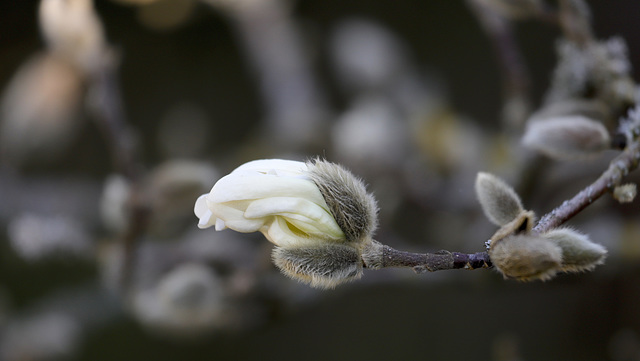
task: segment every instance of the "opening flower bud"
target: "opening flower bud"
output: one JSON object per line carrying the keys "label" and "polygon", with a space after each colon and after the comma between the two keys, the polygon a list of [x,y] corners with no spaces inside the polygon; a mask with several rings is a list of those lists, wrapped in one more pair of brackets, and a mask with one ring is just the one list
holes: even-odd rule
{"label": "opening flower bud", "polygon": [[253,161],[242,165],[216,183],[210,193],[200,196],[196,202],[194,211],[200,220],[198,226],[205,229],[214,225],[217,231],[228,228],[241,232],[262,232],[268,240],[278,246],[272,256],[278,268],[290,277],[310,284],[315,287],[329,288],[346,281],[360,277],[362,266],[361,253],[365,243],[371,242],[371,236],[377,225],[377,208],[375,198],[367,193],[363,182],[341,166],[319,159],[305,163],[285,160],[272,159]]}

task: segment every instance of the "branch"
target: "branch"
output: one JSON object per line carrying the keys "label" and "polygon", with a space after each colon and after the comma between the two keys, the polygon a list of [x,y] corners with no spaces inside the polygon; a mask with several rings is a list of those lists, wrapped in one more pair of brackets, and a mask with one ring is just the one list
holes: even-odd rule
{"label": "branch", "polygon": [[430,253],[424,254],[401,251],[397,250],[385,245],[379,244],[378,252],[381,256],[378,262],[372,262],[369,258],[365,262],[368,268],[377,269],[393,267],[410,267],[417,273],[434,272],[439,270],[462,269],[468,269],[488,268],[493,267],[486,251],[472,254],[468,254],[443,250],[432,254]]}
{"label": "branch", "polygon": [[564,202],[560,206],[543,216],[533,229],[533,232],[542,233],[557,227],[573,217],[605,193],[620,185],[622,178],[632,171],[636,169],[640,160],[640,142],[634,141],[619,155],[611,161],[608,168],[597,180],[574,196],[573,198]]}
{"label": "branch", "polygon": [[[392,267],[405,267],[412,268],[416,273],[432,272],[442,270],[491,268],[493,265],[487,252],[468,254],[443,250],[432,254],[428,253],[424,254],[399,251],[385,245],[375,242],[373,246],[364,253],[363,258],[366,266],[371,269],[378,269]],[[626,175],[638,167],[640,160],[640,141],[632,141],[623,152],[611,161],[609,166],[597,180],[582,190],[571,199],[564,202],[550,212],[544,215],[531,231],[538,233],[543,233],[559,226],[573,217],[607,192],[618,186]]]}

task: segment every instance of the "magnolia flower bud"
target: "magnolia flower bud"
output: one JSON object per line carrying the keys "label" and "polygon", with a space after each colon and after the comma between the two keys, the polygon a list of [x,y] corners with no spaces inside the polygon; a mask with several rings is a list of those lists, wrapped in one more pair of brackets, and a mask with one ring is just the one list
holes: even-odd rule
{"label": "magnolia flower bud", "polygon": [[241,232],[262,232],[268,240],[278,246],[273,253],[274,262],[287,275],[317,287],[327,288],[360,277],[362,265],[361,253],[365,244],[371,242],[371,236],[377,225],[377,206],[374,197],[367,193],[364,184],[341,166],[318,159],[307,163],[284,160],[272,159],[253,161],[242,165],[216,183],[209,194],[202,195],[196,202],[194,212],[200,218],[199,228],[207,228],[215,225],[216,231],[228,228]]}
{"label": "magnolia flower bud", "polygon": [[606,249],[602,246],[591,241],[588,236],[577,231],[567,228],[558,228],[543,234],[543,237],[552,241],[562,249],[562,266],[560,270],[566,272],[577,272],[588,271],[603,263],[607,253]]}
{"label": "magnolia flower bud", "polygon": [[526,131],[522,141],[524,145],[539,152],[555,159],[576,159],[583,158],[594,155],[608,148],[610,144],[610,137],[608,132],[603,124],[582,116],[564,116],[554,118],[530,120],[527,125]]}
{"label": "magnolia flower bud", "polygon": [[497,225],[502,226],[507,224],[514,220],[517,216],[523,212],[523,208],[519,197],[513,189],[509,185],[499,178],[489,173],[480,172],[477,176],[475,184],[475,190],[479,201],[485,214],[490,221]]}
{"label": "magnolia flower bud", "polygon": [[497,269],[502,273],[505,278],[513,278],[521,281],[544,280],[550,279],[556,274],[562,263],[562,251],[560,247],[547,239],[528,235],[514,235],[505,238],[497,242],[492,242],[489,252],[492,262]]}

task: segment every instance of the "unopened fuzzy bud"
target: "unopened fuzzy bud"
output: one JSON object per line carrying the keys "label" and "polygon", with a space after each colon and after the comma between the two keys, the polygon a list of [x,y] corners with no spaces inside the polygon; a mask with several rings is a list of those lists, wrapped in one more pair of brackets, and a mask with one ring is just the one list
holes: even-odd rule
{"label": "unopened fuzzy bud", "polygon": [[307,162],[310,177],[319,189],[332,214],[338,225],[344,233],[347,241],[360,242],[370,238],[377,226],[377,218],[378,208],[375,198],[367,192],[364,183],[340,165],[317,158],[314,162]]}
{"label": "unopened fuzzy bud", "polygon": [[558,228],[543,234],[543,237],[550,240],[562,249],[562,266],[560,270],[566,272],[577,272],[588,271],[603,263],[606,257],[607,253],[606,249],[602,246],[591,241],[588,236],[572,229],[568,228]]}
{"label": "unopened fuzzy bud", "polygon": [[272,258],[276,266],[286,275],[291,278],[302,282],[314,287],[326,289],[335,287],[340,284],[360,278],[362,274],[362,262],[359,250],[349,245],[331,243],[328,243],[313,247],[299,247],[289,248],[275,247],[272,254]]}
{"label": "unopened fuzzy bud", "polygon": [[550,279],[556,274],[562,263],[562,251],[559,246],[544,238],[528,235],[514,235],[505,238],[497,242],[492,242],[489,254],[494,265],[505,278],[511,278],[521,281],[546,280]]}
{"label": "unopened fuzzy bud", "polygon": [[502,226],[507,224],[515,219],[523,210],[523,208],[519,197],[513,189],[509,185],[499,178],[489,173],[480,172],[477,176],[475,184],[475,190],[479,201],[485,214],[490,221],[497,225]]}
{"label": "unopened fuzzy bud", "polygon": [[531,230],[533,226],[535,215],[533,211],[525,211],[523,210],[514,220],[504,225],[495,232],[491,239],[492,243],[498,241],[508,236],[516,234],[528,234]]}
{"label": "unopened fuzzy bud", "polygon": [[632,183],[629,183],[621,185],[615,187],[613,192],[613,196],[618,202],[623,203],[632,203],[635,198],[637,194],[637,189],[636,184]]}
{"label": "unopened fuzzy bud", "polygon": [[596,154],[608,148],[610,144],[610,137],[608,132],[603,124],[588,118],[575,115],[577,116],[566,116],[544,119],[529,120],[522,142],[525,146],[555,159],[578,159],[588,157]]}

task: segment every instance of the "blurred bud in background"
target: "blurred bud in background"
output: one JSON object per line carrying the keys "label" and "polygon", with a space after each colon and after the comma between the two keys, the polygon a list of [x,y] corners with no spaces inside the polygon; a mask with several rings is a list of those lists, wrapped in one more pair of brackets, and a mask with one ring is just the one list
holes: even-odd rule
{"label": "blurred bud in background", "polygon": [[104,66],[108,60],[108,53],[102,25],[94,9],[93,0],[42,0],[40,4],[39,19],[42,33],[51,52],[65,59],[86,73],[90,74]]}
{"label": "blurred bud in background", "polygon": [[211,188],[214,180],[218,178],[219,174],[215,168],[208,163],[188,160],[172,160],[161,164],[148,175],[145,188],[152,210],[149,230],[151,234],[162,235],[171,235],[178,231],[186,224],[193,225],[192,209],[193,205],[193,200]]}
{"label": "blurred bud in background", "polygon": [[127,224],[129,212],[127,204],[131,194],[130,184],[125,177],[117,174],[111,174],[105,181],[102,196],[100,202],[100,211],[102,220],[105,227],[112,232],[116,233],[124,230]]}
{"label": "blurred bud in background", "polygon": [[552,118],[529,120],[522,141],[523,145],[555,159],[578,159],[592,157],[609,148],[611,143],[609,133],[603,124],[594,120],[581,116],[565,116]]}
{"label": "blurred bud in background", "polygon": [[154,331],[167,332],[176,336],[194,336],[200,333],[211,330],[220,325],[225,307],[225,290],[221,280],[212,269],[203,264],[197,263],[186,263],[176,267],[163,276],[153,288],[138,291],[134,298],[132,306],[134,315],[147,327]]}
{"label": "blurred bud in background", "polygon": [[23,258],[32,261],[36,261],[49,256],[70,256],[91,257],[93,247],[89,233],[84,227],[73,218],[61,216],[47,216],[25,213],[12,218],[8,226],[8,232],[9,240],[14,250]]}
{"label": "blurred bud in background", "polygon": [[36,360],[40,361],[69,359],[78,347],[81,331],[80,327],[72,318],[60,313],[46,313],[44,314],[37,314],[17,320],[8,324],[0,342],[0,358],[4,361]]}
{"label": "blurred bud in background", "polygon": [[4,92],[0,106],[0,141],[3,153],[13,162],[20,164],[28,162],[45,162],[53,160],[63,152],[69,144],[78,127],[77,119],[83,92],[82,76],[67,60],[48,53],[36,55],[23,65],[13,77]]}
{"label": "blurred bud in background", "polygon": [[383,89],[397,76],[402,72],[407,65],[405,61],[407,56],[405,48],[394,35],[375,23],[361,19],[351,19],[338,25],[332,37],[331,52],[338,79],[345,88],[353,93],[369,89]]}
{"label": "blurred bud in background", "polygon": [[[218,179],[218,171],[208,163],[188,160],[172,160],[161,164],[150,172],[143,181],[142,192],[150,207],[151,214],[148,232],[152,235],[160,237],[173,237],[188,224],[192,224],[192,216],[193,200],[211,188],[214,179]],[[105,226],[111,231],[116,233],[124,231],[130,215],[129,203],[132,190],[131,185],[124,177],[117,175],[112,175],[105,182],[100,206],[102,218]]]}
{"label": "blurred bud in background", "polygon": [[[371,169],[375,170],[396,169],[400,167],[399,160],[406,159],[409,153],[409,136],[405,120],[396,108],[382,97],[374,96],[363,96],[353,103],[352,107],[338,119],[332,130],[332,138],[335,150],[340,158],[348,164],[354,165],[359,169]],[[375,158],[375,162],[370,161]]]}

